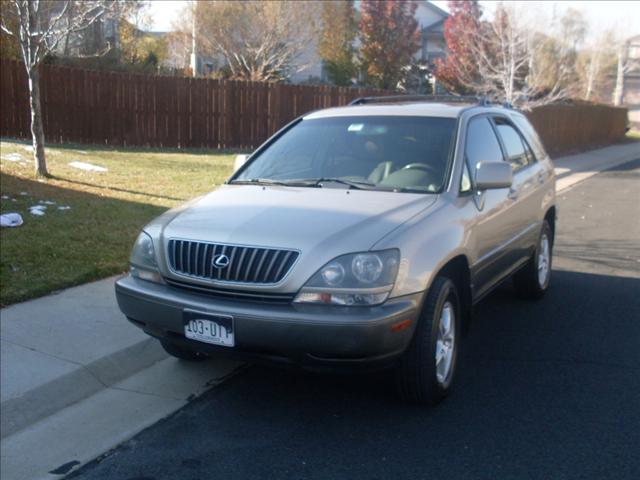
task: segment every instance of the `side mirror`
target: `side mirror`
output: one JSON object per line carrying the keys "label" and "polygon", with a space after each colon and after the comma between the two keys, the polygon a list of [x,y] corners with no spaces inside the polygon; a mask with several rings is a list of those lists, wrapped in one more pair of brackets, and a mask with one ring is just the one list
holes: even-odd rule
{"label": "side mirror", "polygon": [[235,157],[233,171],[234,173],[238,171],[246,162],[250,156],[251,155],[245,154],[240,154]]}
{"label": "side mirror", "polygon": [[506,162],[479,162],[476,167],[475,182],[476,190],[483,191],[481,190],[508,188],[512,185],[512,169],[510,164]]}

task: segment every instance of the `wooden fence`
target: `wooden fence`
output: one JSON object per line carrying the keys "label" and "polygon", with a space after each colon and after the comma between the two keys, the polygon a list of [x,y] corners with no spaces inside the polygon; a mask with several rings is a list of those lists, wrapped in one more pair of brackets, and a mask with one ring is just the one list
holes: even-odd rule
{"label": "wooden fence", "polygon": [[619,141],[625,136],[627,124],[627,109],[605,105],[588,104],[554,104],[536,108],[526,114],[529,119],[536,129],[549,153],[554,154],[588,149],[592,147],[610,144]]}
{"label": "wooden fence", "polygon": [[[249,149],[257,146],[281,127],[301,114],[312,110],[345,104],[357,97],[384,93],[374,89],[321,86],[288,85],[275,83],[129,74],[76,69],[43,64],[40,75],[44,130],[47,142],[60,143],[68,142],[106,145],[194,148],[228,148]],[[26,75],[23,65],[16,61],[2,60],[0,66],[1,136],[29,138],[29,111]]]}
{"label": "wooden fence", "polygon": [[[380,90],[361,88],[292,85],[258,82],[143,75],[95,71],[45,65],[41,69],[41,91],[44,128],[47,141],[53,143],[74,143],[133,146],[194,148],[224,148],[253,149],[293,118],[312,110],[346,104],[355,97],[385,94]],[[626,124],[626,109],[597,105],[551,105],[534,110],[528,114],[550,152],[555,153],[615,142],[624,135]],[[23,65],[16,61],[2,60],[0,64],[0,136],[30,138],[30,119],[26,75]]]}

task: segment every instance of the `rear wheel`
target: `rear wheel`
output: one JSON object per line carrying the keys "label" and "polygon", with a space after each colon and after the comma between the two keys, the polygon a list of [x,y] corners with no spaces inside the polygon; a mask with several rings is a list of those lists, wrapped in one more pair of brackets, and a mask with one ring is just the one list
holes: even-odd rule
{"label": "rear wheel", "polygon": [[450,391],[455,373],[460,335],[460,302],[456,287],[450,279],[443,277],[436,277],[427,295],[414,336],[395,373],[398,392],[403,400],[414,403],[433,405],[441,401]]}
{"label": "rear wheel", "polygon": [[166,339],[162,339],[160,342],[164,350],[170,355],[179,359],[193,362],[202,361],[208,358],[204,354],[191,350],[182,347]]}
{"label": "rear wheel", "polygon": [[531,299],[537,299],[542,297],[548,288],[551,276],[553,239],[553,233],[548,222],[544,220],[535,252],[527,264],[513,276],[515,289],[521,297]]}

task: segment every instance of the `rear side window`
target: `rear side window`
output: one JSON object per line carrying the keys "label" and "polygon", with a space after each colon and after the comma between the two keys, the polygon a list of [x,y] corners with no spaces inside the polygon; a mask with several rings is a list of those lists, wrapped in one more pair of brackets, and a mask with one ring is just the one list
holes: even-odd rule
{"label": "rear side window", "polygon": [[465,150],[465,155],[469,168],[473,173],[478,162],[484,161],[489,162],[494,162],[503,161],[503,155],[498,141],[488,118],[487,117],[476,118],[471,120],[468,126]]}
{"label": "rear side window", "polygon": [[542,159],[546,157],[546,153],[543,145],[537,133],[529,121],[524,116],[518,115],[513,115],[512,117],[516,125],[523,134],[531,147],[537,159]]}
{"label": "rear side window", "polygon": [[496,126],[499,134],[504,144],[507,161],[511,164],[513,171],[518,170],[526,166],[533,160],[532,155],[522,138],[515,128],[504,119],[500,118],[495,118]]}

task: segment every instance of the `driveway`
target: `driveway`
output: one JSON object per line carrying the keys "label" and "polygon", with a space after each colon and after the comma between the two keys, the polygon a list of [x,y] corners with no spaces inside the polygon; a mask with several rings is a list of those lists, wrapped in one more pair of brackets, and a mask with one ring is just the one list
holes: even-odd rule
{"label": "driveway", "polygon": [[532,303],[516,299],[509,283],[478,305],[475,320],[465,344],[454,394],[437,408],[431,409],[400,404],[394,399],[388,376],[326,376],[253,367],[122,445],[104,458],[85,467],[71,477],[86,479],[285,479],[412,479],[431,478],[508,479],[639,478],[640,472],[640,228],[640,159],[592,177],[559,196],[560,217],[552,286],[544,300]]}

